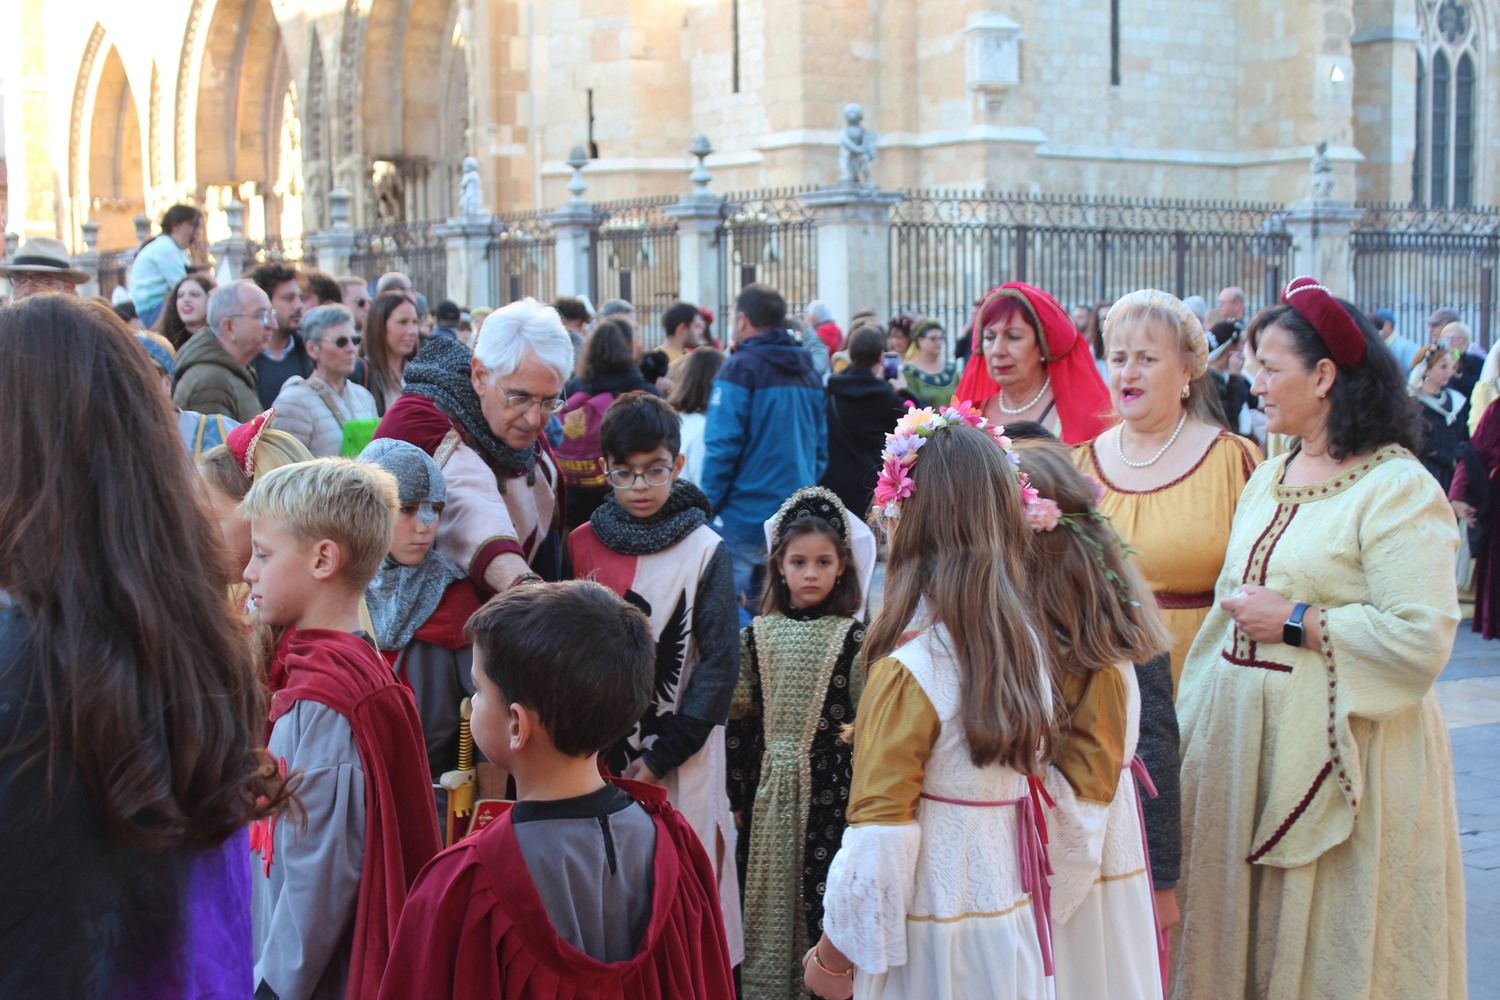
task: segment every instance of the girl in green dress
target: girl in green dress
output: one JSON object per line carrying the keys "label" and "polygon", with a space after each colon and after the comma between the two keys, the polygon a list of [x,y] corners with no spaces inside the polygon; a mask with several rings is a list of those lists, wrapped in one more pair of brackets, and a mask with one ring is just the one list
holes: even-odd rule
{"label": "girl in green dress", "polygon": [[746,957],[742,970],[743,995],[768,1000],[806,996],[800,958],[822,931],[822,901],[829,865],[841,842],[851,777],[851,746],[842,738],[844,727],[852,722],[861,680],[856,664],[864,629],[853,616],[862,596],[850,549],[847,512],[833,492],[812,486],[792,495],[772,521],[773,537],[761,614],[741,634],[741,673],[729,716],[730,800],[740,823],[741,867],[745,881],[744,908]]}

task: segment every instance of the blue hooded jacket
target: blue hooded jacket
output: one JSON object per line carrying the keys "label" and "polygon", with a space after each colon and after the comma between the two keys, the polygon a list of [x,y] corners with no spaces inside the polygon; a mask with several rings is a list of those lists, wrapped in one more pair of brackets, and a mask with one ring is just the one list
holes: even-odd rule
{"label": "blue hooded jacket", "polygon": [[728,532],[740,539],[759,541],[763,536],[763,524],[797,489],[818,483],[826,467],[828,452],[824,390],[807,350],[785,330],[772,330],[741,342],[719,371],[713,387],[706,421],[704,466],[700,484],[716,515],[721,517]]}

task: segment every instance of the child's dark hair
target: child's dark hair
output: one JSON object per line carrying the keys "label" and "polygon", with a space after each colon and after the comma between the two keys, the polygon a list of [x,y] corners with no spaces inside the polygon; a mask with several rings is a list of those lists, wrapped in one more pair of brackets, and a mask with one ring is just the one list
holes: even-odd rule
{"label": "child's dark hair", "polygon": [[623,462],[633,455],[654,452],[660,448],[666,448],[675,459],[679,455],[681,444],[680,417],[662,398],[643,391],[634,391],[620,395],[607,410],[599,428],[601,453],[606,461]]}
{"label": "child's dark hair", "polygon": [[600,752],[628,734],[644,714],[652,696],[656,648],[646,616],[602,585],[586,581],[522,585],[493,597],[470,618],[464,635],[474,646],[486,676],[496,684],[507,704],[518,703],[534,710],[559,753],[581,758]]}
{"label": "child's dark hair", "polygon": [[780,565],[791,542],[798,538],[816,534],[831,540],[844,569],[825,602],[828,613],[840,616],[852,616],[859,608],[861,601],[860,587],[851,549],[834,525],[823,518],[810,514],[804,514],[784,525],[768,556],[767,567],[761,600],[761,615],[784,614],[792,609],[789,588],[784,585]]}

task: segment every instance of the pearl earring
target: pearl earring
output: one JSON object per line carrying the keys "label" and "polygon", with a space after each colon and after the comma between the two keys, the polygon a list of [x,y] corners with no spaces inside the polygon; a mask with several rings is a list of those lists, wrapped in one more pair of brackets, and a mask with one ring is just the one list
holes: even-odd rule
{"label": "pearl earring", "polygon": [[1191,383],[1185,385],[1183,389],[1181,394],[1181,398],[1185,400],[1189,398],[1191,391]]}

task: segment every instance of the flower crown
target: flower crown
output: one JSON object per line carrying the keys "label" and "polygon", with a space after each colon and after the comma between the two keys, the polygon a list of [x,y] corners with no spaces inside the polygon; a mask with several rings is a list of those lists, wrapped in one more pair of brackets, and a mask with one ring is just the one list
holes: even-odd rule
{"label": "flower crown", "polygon": [[898,421],[894,431],[886,436],[874,497],[885,518],[900,517],[900,503],[912,495],[915,485],[910,473],[924,444],[940,429],[963,424],[985,432],[1006,454],[1012,466],[1017,468],[1023,503],[1029,522],[1031,509],[1040,499],[1025,473],[1019,471],[1020,460],[1001,426],[992,424],[969,402],[963,401],[941,408],[916,408],[914,403],[907,401],[908,412]]}
{"label": "flower crown", "polygon": [[[1115,530],[1110,518],[1094,506],[1081,513],[1064,514],[1054,499],[1037,496],[1026,505],[1025,513],[1028,524],[1034,533],[1049,533],[1063,524],[1092,549],[1092,556],[1104,578],[1112,585],[1121,604],[1136,608],[1140,604],[1132,596],[1129,585],[1108,563],[1104,545],[1083,529],[1082,521],[1093,521],[1104,526],[1115,544],[1127,558],[1139,555]],[[1104,492],[1096,480],[1089,479],[1093,487],[1095,506],[1100,500]]]}

